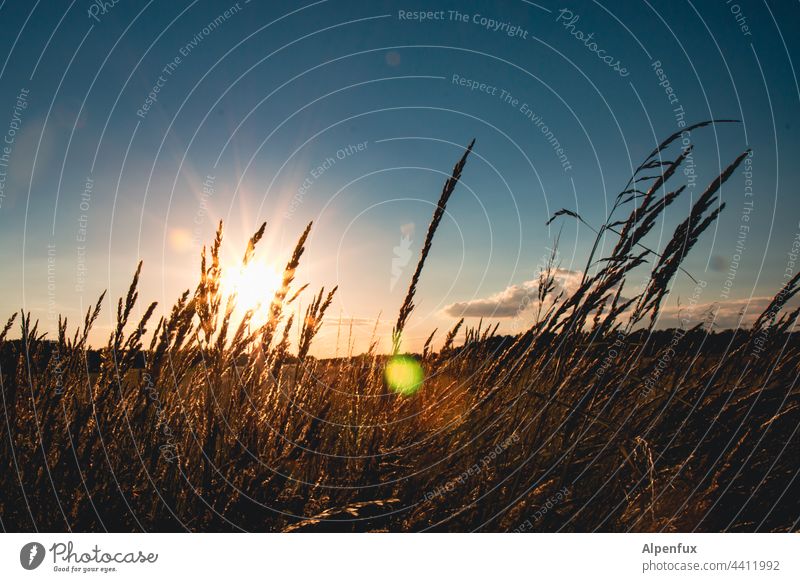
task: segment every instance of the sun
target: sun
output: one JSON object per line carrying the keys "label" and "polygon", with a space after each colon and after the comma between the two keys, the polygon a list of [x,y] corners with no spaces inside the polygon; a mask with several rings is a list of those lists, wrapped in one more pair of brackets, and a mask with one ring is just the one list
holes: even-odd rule
{"label": "sun", "polygon": [[275,268],[262,261],[253,260],[245,266],[238,265],[224,270],[221,281],[221,292],[225,298],[235,295],[236,311],[242,316],[246,310],[253,310],[252,322],[257,325],[264,323],[267,317],[270,303],[281,284],[281,278]]}

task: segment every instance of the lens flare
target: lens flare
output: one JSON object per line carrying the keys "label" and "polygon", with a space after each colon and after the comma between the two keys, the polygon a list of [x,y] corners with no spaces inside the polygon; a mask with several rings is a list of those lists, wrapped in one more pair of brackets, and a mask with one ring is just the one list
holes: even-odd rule
{"label": "lens flare", "polygon": [[390,359],[387,364],[384,373],[387,384],[394,392],[406,396],[414,395],[422,386],[424,379],[424,372],[421,366],[416,359],[411,356],[404,355],[402,356],[395,356]]}

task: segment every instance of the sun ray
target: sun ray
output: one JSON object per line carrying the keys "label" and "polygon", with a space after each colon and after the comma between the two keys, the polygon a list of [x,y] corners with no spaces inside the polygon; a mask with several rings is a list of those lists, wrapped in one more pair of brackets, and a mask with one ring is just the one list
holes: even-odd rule
{"label": "sun ray", "polygon": [[221,288],[224,299],[235,295],[235,316],[240,317],[249,309],[253,312],[251,323],[255,326],[263,325],[268,317],[269,305],[274,295],[281,283],[281,278],[276,269],[265,261],[259,260],[252,260],[246,265],[231,266],[223,270]]}

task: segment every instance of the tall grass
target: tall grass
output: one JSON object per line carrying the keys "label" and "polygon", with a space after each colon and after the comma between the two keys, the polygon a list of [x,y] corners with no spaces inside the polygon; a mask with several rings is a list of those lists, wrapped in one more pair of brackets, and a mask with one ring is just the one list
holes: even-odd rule
{"label": "tall grass", "polygon": [[[235,297],[225,298],[220,289],[222,224],[209,248],[203,249],[198,284],[155,321],[156,304],[138,310],[139,264],[126,297],[118,299],[116,324],[94,373],[89,367],[88,337],[105,300],[101,297],[70,336],[66,320],[59,320],[57,337],[50,341],[25,312],[10,318],[0,334],[3,437],[0,447],[0,525],[6,531],[237,531],[405,531],[434,530],[645,531],[796,530],[798,517],[798,342],[791,332],[799,311],[783,313],[784,303],[798,291],[797,276],[784,287],[753,328],[715,335],[699,320],[688,329],[655,331],[658,315],[686,255],[723,210],[717,195],[746,152],[708,186],[662,250],[651,249],[643,242],[661,214],[683,194],[683,187],[669,188],[687,152],[664,161],[676,136],[670,136],[639,167],[600,228],[581,283],[573,295],[554,294],[555,254],[540,273],[536,315],[526,330],[512,338],[497,336],[497,325],[453,326],[437,349],[432,333],[418,357],[427,375],[422,390],[406,398],[387,389],[382,374],[388,356],[377,354],[375,340],[366,354],[319,360],[308,353],[336,292],[319,289],[297,322],[288,308],[306,288],[294,285],[311,226],[305,229],[289,259],[265,323],[254,327],[251,312],[234,322]],[[392,335],[392,353],[400,353],[402,336],[438,224],[465,166],[471,143],[444,187]],[[650,268],[649,281],[632,293],[624,287],[632,270]],[[242,261],[250,261],[267,226],[263,224],[250,240]],[[616,238],[609,257],[595,257],[603,236]],[[584,219],[566,208],[556,215]],[[6,339],[16,324],[20,340]]]}

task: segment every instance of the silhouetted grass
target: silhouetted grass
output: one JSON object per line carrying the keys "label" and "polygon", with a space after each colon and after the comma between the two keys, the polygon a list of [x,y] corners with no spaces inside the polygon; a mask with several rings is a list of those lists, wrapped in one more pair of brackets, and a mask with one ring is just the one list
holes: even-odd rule
{"label": "silhouetted grass", "polygon": [[[0,335],[3,424],[0,517],[6,531],[231,531],[418,531],[511,531],[527,520],[539,531],[715,531],[796,530],[798,517],[798,341],[790,333],[799,311],[783,314],[784,303],[797,292],[797,277],[786,285],[753,328],[716,336],[699,323],[688,330],[652,331],[671,282],[689,251],[722,210],[716,194],[747,153],[741,155],[703,192],[660,253],[642,243],[658,218],[684,191],[666,188],[685,158],[684,151],[668,162],[662,159],[675,137],[671,136],[640,165],[597,235],[618,237],[610,256],[597,259],[593,250],[576,293],[553,296],[554,255],[540,274],[537,315],[525,331],[512,338],[497,337],[497,326],[453,327],[437,351],[432,333],[419,358],[427,376],[422,390],[409,398],[392,393],[385,385],[383,371],[388,356],[377,354],[374,341],[366,355],[320,360],[307,355],[336,290],[315,294],[301,322],[285,315],[300,292],[294,282],[311,225],[301,235],[263,325],[253,326],[251,313],[233,322],[235,298],[224,298],[220,289],[222,224],[212,245],[202,253],[199,283],[153,324],[154,303],[137,316],[139,264],[127,295],[118,302],[116,324],[95,371],[89,370],[87,337],[104,301],[102,296],[71,336],[60,319],[58,337],[50,342],[25,312],[10,318]],[[473,147],[469,145],[445,186],[392,335],[396,354],[438,223]],[[623,290],[630,271],[647,266],[652,274],[646,285],[630,295]],[[263,225],[250,240],[242,262],[248,263],[265,231]],[[16,322],[21,340],[5,340]],[[294,346],[289,332],[298,324],[300,341]],[[556,215],[583,218],[565,209]]]}

